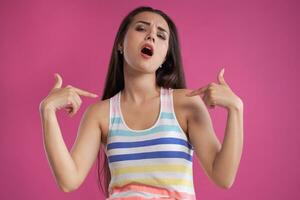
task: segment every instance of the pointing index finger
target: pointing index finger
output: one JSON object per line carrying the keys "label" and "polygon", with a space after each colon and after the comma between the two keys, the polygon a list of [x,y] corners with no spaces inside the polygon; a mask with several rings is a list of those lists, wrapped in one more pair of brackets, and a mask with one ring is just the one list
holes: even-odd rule
{"label": "pointing index finger", "polygon": [[84,90],[82,90],[78,88],[73,87],[74,89],[79,95],[89,97],[94,97],[92,98],[98,97],[98,95],[93,93],[88,92]]}
{"label": "pointing index finger", "polygon": [[197,95],[202,93],[206,90],[208,86],[205,86],[194,90],[187,94],[185,95],[189,96],[192,96]]}

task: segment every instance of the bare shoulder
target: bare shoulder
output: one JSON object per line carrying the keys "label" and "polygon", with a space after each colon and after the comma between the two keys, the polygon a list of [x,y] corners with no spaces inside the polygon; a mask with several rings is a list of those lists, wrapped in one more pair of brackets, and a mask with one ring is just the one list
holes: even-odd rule
{"label": "bare shoulder", "polygon": [[109,117],[109,99],[104,99],[106,100],[100,100],[92,104],[87,107],[86,112],[87,112],[96,120],[101,131],[101,141],[104,143],[106,143],[106,134],[108,129]]}
{"label": "bare shoulder", "polygon": [[198,105],[198,107],[200,102],[200,104],[204,103],[200,96],[199,95],[191,96],[187,96],[185,95],[193,91],[192,89],[182,88],[184,89],[174,89],[174,102],[178,103],[187,108],[193,107]]}
{"label": "bare shoulder", "polygon": [[100,100],[96,102],[89,105],[86,110],[93,115],[97,117],[97,119],[101,119],[101,118],[105,117],[105,112],[108,108],[109,110],[109,100],[107,99],[105,100]]}
{"label": "bare shoulder", "polygon": [[198,97],[189,97],[185,95],[193,90],[184,88],[182,89],[173,89],[173,97],[174,111],[177,119],[182,129],[185,133],[188,138],[189,138],[188,122],[189,116],[190,116],[193,109],[194,106],[195,108],[195,102],[199,100],[196,98],[200,98]]}
{"label": "bare shoulder", "polygon": [[174,106],[178,108],[184,113],[185,117],[185,118],[188,122],[189,117],[194,115],[196,113],[200,113],[198,112],[204,109],[205,109],[205,105],[202,99],[199,95],[191,96],[187,96],[185,95],[193,91],[192,89],[182,88],[184,89],[174,89],[174,96],[173,94],[174,100]]}

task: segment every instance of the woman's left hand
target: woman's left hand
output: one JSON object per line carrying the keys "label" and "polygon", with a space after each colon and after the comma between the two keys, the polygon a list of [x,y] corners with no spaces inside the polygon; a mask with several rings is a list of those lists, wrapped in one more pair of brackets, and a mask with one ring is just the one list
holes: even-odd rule
{"label": "woman's left hand", "polygon": [[193,96],[203,94],[202,98],[205,104],[210,108],[215,108],[215,106],[219,106],[223,107],[227,109],[237,108],[241,108],[243,105],[242,100],[236,95],[234,93],[226,82],[224,78],[224,73],[225,69],[224,68],[219,72],[218,76],[218,80],[219,84],[213,82],[205,86],[195,90],[185,95],[188,96]]}

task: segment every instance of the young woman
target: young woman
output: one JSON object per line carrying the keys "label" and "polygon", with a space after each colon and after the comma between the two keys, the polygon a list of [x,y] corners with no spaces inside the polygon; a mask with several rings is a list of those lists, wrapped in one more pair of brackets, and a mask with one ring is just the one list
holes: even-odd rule
{"label": "young woman", "polygon": [[[233,93],[223,77],[224,69],[220,72],[218,79],[219,83],[211,83],[194,91],[186,89],[176,26],[168,16],[161,11],[148,7],[139,7],[128,14],[123,20],[117,33],[112,52],[102,100],[91,105],[87,108],[81,121],[76,140],[70,152],[65,146],[56,117],[55,112],[62,108],[67,109],[72,117],[77,112],[81,104],[80,96],[97,97],[97,95],[69,85],[62,88],[62,78],[56,73],[56,84],[49,94],[40,104],[40,109],[43,126],[45,148],[47,156],[57,182],[61,189],[68,192],[74,190],[79,187],[86,177],[97,156],[101,152],[105,153],[104,167],[107,171],[107,180],[105,189],[108,199],[195,199],[193,180],[192,161],[193,152],[195,151],[203,169],[207,175],[214,183],[223,188],[228,188],[233,184],[241,156],[243,140],[243,104],[241,99]],[[214,131],[207,107],[221,106],[227,109],[228,115],[224,141],[221,146]]]}

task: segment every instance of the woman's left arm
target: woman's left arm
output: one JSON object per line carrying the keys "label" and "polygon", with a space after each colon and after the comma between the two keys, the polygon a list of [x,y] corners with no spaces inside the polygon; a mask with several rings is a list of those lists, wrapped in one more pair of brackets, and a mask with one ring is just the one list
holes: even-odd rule
{"label": "woman's left arm", "polygon": [[[185,96],[194,96],[198,94],[205,94],[202,98],[204,103],[210,108],[214,108],[216,106],[221,106],[227,109],[227,121],[223,143],[221,147],[217,145],[212,145],[218,142],[213,142],[217,140],[213,138],[214,134],[210,119],[206,120],[206,125],[191,125],[191,129],[194,133],[194,144],[198,145],[196,151],[198,147],[199,154],[203,154],[204,145],[200,146],[200,137],[201,137],[207,141],[202,141],[207,147],[212,153],[207,152],[205,156],[207,157],[211,157],[211,160],[209,168],[211,168],[211,178],[217,183],[225,188],[230,188],[234,181],[238,168],[242,154],[243,142],[243,101],[236,95],[233,92],[225,81],[223,76],[224,74],[224,69],[222,69],[218,76],[219,84],[211,83],[206,86],[193,91]],[[200,118],[209,118],[207,112],[203,112],[203,106],[202,109],[202,113]],[[199,134],[199,131],[205,132],[204,130],[211,133],[204,133]],[[203,159],[209,160],[209,158],[204,158],[204,154]],[[204,134],[208,136],[200,136]],[[204,128],[209,127],[211,128]]]}
{"label": "woman's left arm", "polygon": [[225,186],[228,188],[233,184],[238,168],[240,161],[242,152],[243,144],[243,108],[242,104],[239,106],[235,106],[228,109],[227,117],[227,121],[224,138],[221,150],[217,154],[214,161],[213,166],[213,173],[215,178],[223,181]]}

